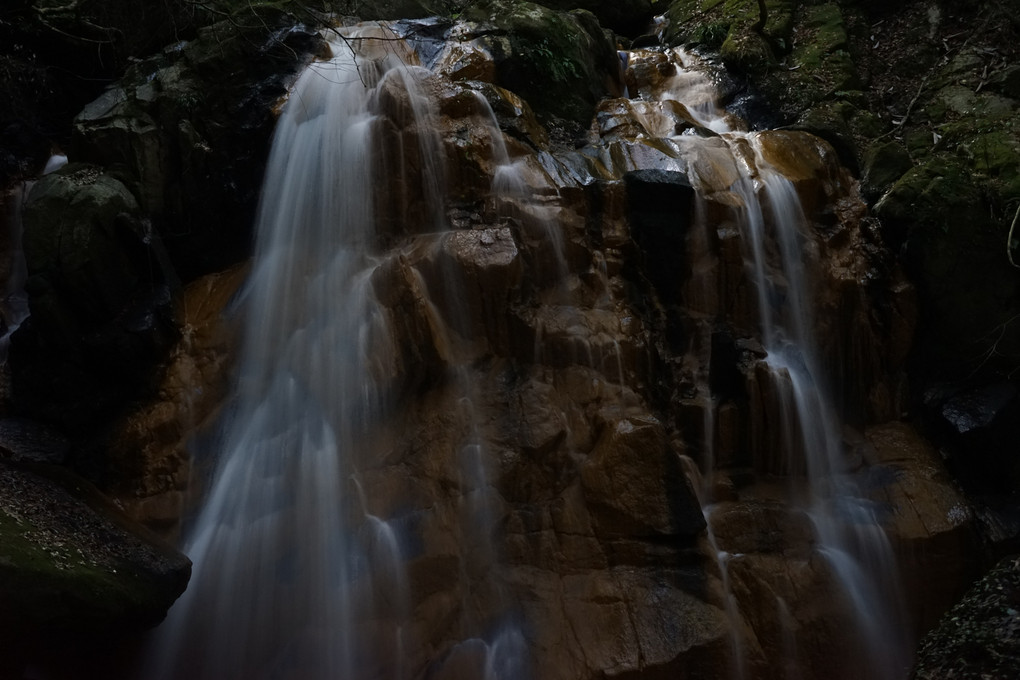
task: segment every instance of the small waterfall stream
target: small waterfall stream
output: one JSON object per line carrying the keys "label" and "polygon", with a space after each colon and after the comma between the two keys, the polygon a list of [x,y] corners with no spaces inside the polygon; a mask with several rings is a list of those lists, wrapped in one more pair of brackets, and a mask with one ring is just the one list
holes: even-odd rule
{"label": "small waterfall stream", "polygon": [[[681,50],[673,50],[678,73],[667,95],[681,102],[693,95],[687,108],[701,125],[718,133],[728,148],[739,176],[729,189],[733,196],[735,220],[741,236],[746,274],[752,285],[757,313],[758,333],[765,355],[761,361],[773,384],[779,408],[754,438],[775,442],[777,456],[763,473],[805,479],[805,489],[792,488],[791,503],[804,509],[815,528],[818,553],[827,560],[842,590],[847,594],[860,644],[849,676],[893,680],[903,677],[910,664],[902,607],[895,581],[895,557],[870,501],[849,475],[839,424],[813,337],[812,275],[809,269],[819,265],[802,230],[808,227],[794,184],[768,163],[757,134],[732,130],[725,114],[706,103],[707,78],[683,66],[693,58]],[[705,510],[711,547],[718,557],[730,619],[738,618],[730,589],[729,562],[740,557],[719,549],[712,534],[713,479],[716,466],[714,405],[707,382],[700,384],[699,393],[708,404],[704,424],[701,495]],[[698,158],[704,138],[688,137],[679,140],[696,186],[701,173],[713,171]],[[798,649],[789,610],[780,597],[778,616],[784,650]],[[705,249],[704,209],[694,229],[695,249]],[[698,342],[709,346],[712,320],[708,318]],[[735,662],[734,677],[742,680],[749,673],[744,663]],[[695,306],[703,302],[701,282],[694,280]],[[792,661],[786,675],[794,678],[803,671]],[[738,621],[733,620],[735,646],[741,647]],[[713,190],[711,178],[699,187],[704,195]],[[695,254],[713,260],[708,251]]]}

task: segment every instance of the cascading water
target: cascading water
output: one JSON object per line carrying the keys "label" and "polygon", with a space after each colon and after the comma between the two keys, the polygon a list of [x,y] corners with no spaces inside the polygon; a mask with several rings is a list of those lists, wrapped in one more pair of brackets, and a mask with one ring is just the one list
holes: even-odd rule
{"label": "cascading water", "polygon": [[[236,396],[223,429],[222,451],[208,480],[207,497],[188,534],[186,550],[196,565],[191,585],[160,630],[145,678],[404,678],[409,672],[404,666],[408,600],[400,543],[391,524],[368,513],[358,480],[360,468],[371,461],[371,429],[389,409],[388,374],[393,353],[386,317],[371,287],[376,237],[373,159],[376,150],[380,92],[396,83],[425,117],[430,107],[415,86],[415,72],[380,28],[349,31],[333,44],[334,59],[310,66],[297,82],[277,127],[260,205],[253,269],[241,301],[245,327]],[[439,174],[425,171],[405,180],[428,186]]]}
{"label": "cascading water", "polygon": [[[581,239],[557,220],[568,193],[594,180],[563,154],[512,155],[491,107],[476,87],[453,108],[470,109],[475,132],[486,139],[490,177],[472,227],[445,232],[441,158],[433,104],[418,85],[429,77],[398,39],[381,28],[360,27],[334,42],[335,59],[310,66],[295,86],[277,128],[259,213],[256,253],[248,285],[238,302],[245,326],[236,397],[225,414],[218,456],[199,482],[206,500],[191,524],[185,549],[196,565],[192,583],[157,635],[144,678],[477,678],[507,680],[529,677],[535,621],[519,626],[511,589],[504,587],[495,527],[510,514],[496,489],[503,452],[492,449],[513,418],[491,411],[493,398],[477,381],[480,364],[515,363],[512,380],[555,381],[563,368],[585,407],[559,413],[579,434],[537,424],[532,457],[561,456],[546,467],[553,489],[540,488],[525,514],[539,518],[541,503],[558,504],[564,545],[573,540],[596,553],[567,566],[572,591],[555,581],[564,619],[574,616],[571,643],[583,649],[587,612],[615,602],[617,583],[635,583],[625,544],[622,570],[603,555],[584,496],[601,480],[590,463],[602,438],[662,430],[651,415],[635,416],[642,373],[652,373],[651,359],[624,358],[620,338],[638,323],[613,290],[622,238],[590,250],[589,273],[575,273]],[[757,420],[765,475],[792,475],[791,505],[811,519],[815,549],[848,597],[867,661],[857,677],[897,678],[903,665],[888,589],[877,575],[893,571],[882,531],[843,468],[840,436],[812,335],[811,261],[802,258],[804,220],[794,186],[769,164],[757,134],[735,132],[700,75],[681,68],[660,94],[634,87],[622,106],[647,133],[649,144],[603,145],[586,160],[612,182],[628,171],[652,167],[685,174],[716,206],[699,199],[688,247],[694,256],[684,300],[695,320],[687,358],[703,417],[700,497],[710,529],[719,497],[715,472],[734,463],[715,449],[726,418],[713,393],[710,359],[723,293],[709,290],[725,257],[714,250],[723,231],[739,232],[744,252],[742,305],[759,313],[743,332],[760,339],[758,363],[780,406],[774,421]],[[758,674],[745,649],[753,636],[728,572],[744,558],[714,544],[732,636],[732,676],[743,679]],[[399,373],[409,351],[440,366],[418,366],[442,415],[421,416],[417,401],[404,409]],[[408,478],[426,468],[433,480],[392,487],[418,498],[380,510],[378,467],[390,464]],[[780,652],[795,656],[810,646],[794,630],[798,612],[778,593],[767,604],[780,632]],[[505,336],[509,295],[528,298],[514,310],[533,350]],[[586,670],[644,668],[656,648],[642,649],[633,668],[626,666],[626,651]],[[394,431],[418,417],[440,422],[412,434]],[[657,663],[664,666],[681,657],[665,643]],[[621,598],[631,627],[642,605]],[[790,679],[810,675],[791,660],[783,673]],[[670,544],[683,532],[670,525],[656,539]],[[655,56],[678,65],[687,55],[674,51]],[[610,445],[606,455],[622,456],[630,444]],[[628,352],[647,348],[634,330]],[[725,224],[712,224],[722,205],[728,210]],[[591,677],[582,670],[548,677]],[[547,526],[525,540],[542,541]]]}
{"label": "cascading water", "polygon": [[[772,441],[779,456],[762,472],[806,478],[806,491],[794,491],[792,503],[803,508],[816,528],[818,553],[825,558],[849,600],[860,643],[849,676],[891,679],[903,677],[909,666],[908,647],[895,578],[896,569],[892,551],[870,501],[849,477],[838,424],[812,336],[813,321],[811,309],[810,252],[804,252],[806,223],[795,186],[768,163],[757,134],[733,131],[722,112],[705,105],[707,79],[682,67],[690,57],[678,49],[671,52],[678,74],[664,96],[682,101],[692,92],[694,99],[686,109],[701,126],[719,133],[733,159],[737,179],[728,187],[744,253],[746,275],[751,282],[758,319],[758,333],[765,355],[762,361],[774,385],[778,404],[777,415],[752,436],[759,441]],[[700,493],[712,537],[713,474],[718,462],[715,455],[715,406],[703,371],[699,392],[706,405],[703,441],[703,479]],[[687,136],[676,139],[689,165],[692,181],[704,195],[712,190],[714,166],[702,157],[704,144],[718,145],[716,140]],[[689,290],[695,310],[709,311],[694,342],[703,348],[709,346],[713,322],[697,267]],[[707,251],[705,211],[702,207],[692,236],[695,256],[715,266],[715,257]],[[798,648],[786,603],[779,599],[779,623],[784,651]],[[739,557],[719,550],[712,538],[712,549],[717,552],[729,609],[732,596],[729,589],[728,562]],[[734,677],[746,678],[747,667],[738,661],[734,667]],[[786,675],[802,673],[793,663]],[[734,631],[735,645],[741,647],[740,634]]]}

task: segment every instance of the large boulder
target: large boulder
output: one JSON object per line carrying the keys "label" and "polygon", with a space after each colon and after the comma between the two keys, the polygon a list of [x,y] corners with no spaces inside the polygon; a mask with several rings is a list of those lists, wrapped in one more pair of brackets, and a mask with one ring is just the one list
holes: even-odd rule
{"label": "large boulder", "polygon": [[[21,677],[21,665],[29,658],[47,658],[55,667],[67,661],[61,657],[69,651],[95,646],[101,650],[113,640],[125,639],[159,623],[189,581],[191,561],[129,521],[89,483],[58,466],[23,461],[15,464],[0,458],[0,636],[4,641],[4,657],[0,663],[0,676],[10,671]],[[79,673],[81,668],[57,670],[61,677]],[[3,457],[17,458],[17,453],[4,447]]]}
{"label": "large boulder", "polygon": [[659,0],[588,0],[579,2],[575,0],[543,0],[542,4],[550,8],[563,11],[575,9],[583,9],[593,13],[602,25],[621,35],[634,37],[646,32],[650,28],[653,12],[663,10],[666,3]]}
{"label": "large boulder", "polygon": [[541,118],[557,117],[585,126],[589,123],[596,104],[609,90],[612,81],[620,76],[619,62],[613,43],[592,14],[586,11],[558,12],[537,4],[512,0],[486,0],[466,9],[462,17],[468,21],[448,38],[456,43],[469,43],[489,54],[493,62],[495,83],[523,97]]}
{"label": "large boulder", "polygon": [[690,537],[698,535],[706,525],[697,498],[685,473],[678,454],[670,448],[663,426],[652,417],[608,419],[595,446],[581,469],[581,481],[586,499],[591,506],[597,534],[607,539],[623,536],[634,539],[676,535]]}
{"label": "large boulder", "polygon": [[10,358],[16,409],[75,430],[92,424],[94,418],[111,413],[123,400],[139,393],[148,383],[155,364],[177,336],[169,303],[177,281],[157,235],[143,216],[133,195],[122,182],[92,166],[73,164],[40,180],[34,187],[24,209],[24,250],[28,273],[27,290],[31,315],[14,336]]}

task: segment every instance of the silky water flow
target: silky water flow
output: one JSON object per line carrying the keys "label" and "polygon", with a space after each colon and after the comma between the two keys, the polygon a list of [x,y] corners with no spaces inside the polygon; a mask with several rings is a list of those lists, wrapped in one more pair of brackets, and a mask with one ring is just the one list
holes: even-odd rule
{"label": "silky water flow", "polygon": [[[694,265],[691,289],[695,307],[706,302],[703,287],[713,275],[698,270],[718,266],[717,256],[709,251],[707,231],[719,227],[706,221],[705,194],[712,190],[711,163],[700,158],[706,145],[725,145],[739,176],[730,187],[732,218],[740,235],[745,274],[754,292],[759,338],[765,354],[763,362],[775,388],[778,405],[777,416],[752,437],[776,442],[777,456],[767,473],[803,480],[803,490],[795,481],[789,502],[805,511],[815,529],[817,551],[823,556],[848,599],[855,630],[849,635],[856,643],[848,672],[854,677],[887,680],[904,678],[909,668],[909,648],[894,555],[874,507],[849,474],[840,428],[818,353],[812,307],[810,268],[821,266],[804,230],[809,228],[795,186],[766,160],[758,133],[735,130],[730,116],[716,107],[708,77],[684,66],[696,58],[677,48],[669,53],[677,67],[673,87],[665,88],[665,96],[686,103],[686,109],[701,126],[719,134],[718,138],[687,135],[675,139],[688,164],[689,176],[699,193],[691,239]],[[731,675],[739,680],[748,676],[738,602],[727,576],[731,561],[742,557],[718,549],[712,532],[713,480],[716,465],[716,405],[704,365],[697,390],[704,407],[702,462],[697,487],[705,511],[711,548],[716,552],[736,654]],[[782,634],[783,654],[796,654],[797,643],[787,602],[777,596],[776,615]],[[694,341],[709,348],[713,325],[709,310]],[[785,678],[798,678],[804,673],[795,658],[784,658]]]}
{"label": "silky water flow", "polygon": [[[252,271],[238,304],[244,327],[235,398],[224,418],[219,453],[204,484],[205,500],[187,532],[185,551],[195,563],[191,584],[156,634],[144,678],[290,678],[306,680],[410,677],[405,665],[410,602],[398,531],[391,522],[369,514],[359,479],[360,466],[371,459],[371,431],[392,406],[386,385],[394,351],[385,313],[375,298],[370,277],[381,256],[377,246],[373,162],[379,139],[378,98],[386,86],[405,90],[415,116],[429,117],[432,105],[416,86],[417,67],[406,62],[401,44],[382,28],[349,29],[332,44],[334,59],[310,65],[297,81],[278,122],[263,186]],[[427,197],[438,202],[437,146],[425,141],[418,155],[426,161],[405,180],[418,183]]]}

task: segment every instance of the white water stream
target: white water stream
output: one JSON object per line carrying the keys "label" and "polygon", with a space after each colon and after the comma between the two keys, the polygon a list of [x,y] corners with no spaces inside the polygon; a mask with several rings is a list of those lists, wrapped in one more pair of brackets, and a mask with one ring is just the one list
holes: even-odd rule
{"label": "white water stream", "polygon": [[[358,482],[359,468],[373,456],[368,446],[373,426],[391,408],[386,383],[393,350],[386,316],[375,298],[369,277],[376,264],[373,170],[380,92],[396,78],[422,116],[429,115],[429,102],[416,88],[414,67],[406,65],[378,29],[361,29],[333,43],[334,59],[312,65],[298,80],[277,126],[260,205],[253,270],[240,302],[245,324],[236,397],[225,420],[219,457],[207,481],[206,499],[189,530],[185,551],[195,563],[191,584],[160,630],[145,678],[300,678],[305,680],[370,677],[405,678],[405,631],[409,605],[400,542],[392,525],[367,513]],[[439,176],[435,172],[406,178],[427,185]],[[363,48],[356,61],[350,44]]]}
{"label": "white water stream", "polygon": [[[777,438],[781,455],[771,473],[806,478],[806,498],[793,498],[809,516],[816,533],[816,550],[828,562],[842,590],[848,596],[858,639],[857,677],[882,680],[903,679],[911,664],[892,550],[870,503],[847,475],[848,468],[837,417],[816,348],[809,267],[815,266],[804,230],[808,228],[794,184],[767,162],[757,134],[733,130],[725,113],[715,106],[707,77],[684,66],[693,59],[680,49],[669,52],[678,73],[661,98],[679,100],[702,126],[719,134],[729,148],[740,177],[728,189],[737,199],[734,213],[743,246],[746,277],[752,282],[758,315],[758,336],[767,355],[763,360],[777,387],[778,421],[766,422],[767,431],[754,434],[761,439]],[[701,498],[711,525],[713,473],[716,465],[714,404],[705,383],[698,391],[709,404],[705,420]],[[690,179],[702,194],[714,190],[710,184],[699,185],[700,172],[710,171],[699,159],[699,147],[712,141],[689,135],[675,139],[690,164]],[[709,529],[710,541],[717,554],[730,618],[736,619],[728,574],[729,563],[738,557],[719,550]],[[798,649],[787,604],[780,601],[779,616],[785,649]],[[695,224],[692,238],[704,248],[704,232],[715,225]],[[747,677],[747,666],[737,660],[733,674],[737,680]],[[794,678],[803,671],[793,662],[785,674]],[[733,620],[735,646],[740,647],[739,621]],[[699,343],[710,344],[708,327]],[[691,289],[700,292],[697,280]],[[703,221],[705,209],[697,210]]]}

